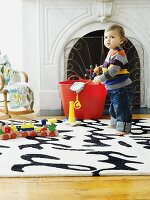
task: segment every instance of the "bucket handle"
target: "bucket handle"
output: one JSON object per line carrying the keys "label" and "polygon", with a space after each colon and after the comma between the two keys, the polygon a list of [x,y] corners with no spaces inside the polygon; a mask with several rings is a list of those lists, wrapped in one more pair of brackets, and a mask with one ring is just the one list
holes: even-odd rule
{"label": "bucket handle", "polygon": [[77,80],[85,80],[80,77],[81,76],[75,75],[70,75],[72,76],[68,77],[68,80],[72,80],[71,79],[75,80],[77,79],[72,79],[75,78],[79,78]]}
{"label": "bucket handle", "polygon": [[[70,75],[72,76],[68,77],[68,80],[71,80],[71,78],[77,77],[79,79],[77,80],[84,81],[87,79],[82,79],[80,76],[76,75]],[[92,81],[90,80],[90,78],[87,82],[84,83],[87,84]],[[73,80],[74,80],[75,79],[73,79]]]}

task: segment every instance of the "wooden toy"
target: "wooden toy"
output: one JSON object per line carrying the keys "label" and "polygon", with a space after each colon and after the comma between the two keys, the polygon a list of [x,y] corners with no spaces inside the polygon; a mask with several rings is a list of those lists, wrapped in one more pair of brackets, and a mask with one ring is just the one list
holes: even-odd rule
{"label": "wooden toy", "polygon": [[3,140],[14,139],[18,137],[25,137],[23,138],[30,137],[34,137],[38,136],[45,137],[49,136],[50,137],[55,137],[59,135],[58,131],[56,130],[56,126],[58,125],[54,124],[57,122],[57,119],[55,118],[51,119],[47,119],[49,120],[43,119],[41,120],[41,124],[35,127],[31,120],[28,124],[26,121],[20,126],[16,126],[12,123],[11,125],[5,124],[4,125],[0,124],[0,139]]}

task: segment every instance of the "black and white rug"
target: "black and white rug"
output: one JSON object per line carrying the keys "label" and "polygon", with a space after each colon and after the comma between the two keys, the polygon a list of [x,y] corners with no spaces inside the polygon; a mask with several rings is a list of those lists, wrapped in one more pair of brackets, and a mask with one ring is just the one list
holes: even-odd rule
{"label": "black and white rug", "polygon": [[[9,177],[32,176],[96,176],[119,175],[150,175],[150,119],[141,119],[133,120],[132,133],[123,137],[117,136],[115,134],[115,130],[108,128],[109,120],[103,120],[86,120],[82,122],[80,126],[71,127],[71,126],[65,124],[58,120],[57,125],[57,129],[59,133],[59,136],[46,138],[45,137],[25,138],[20,138],[8,140],[0,140],[0,177]],[[12,121],[17,125],[24,123],[20,121]],[[37,125],[41,122],[34,120],[31,121],[36,125]]]}

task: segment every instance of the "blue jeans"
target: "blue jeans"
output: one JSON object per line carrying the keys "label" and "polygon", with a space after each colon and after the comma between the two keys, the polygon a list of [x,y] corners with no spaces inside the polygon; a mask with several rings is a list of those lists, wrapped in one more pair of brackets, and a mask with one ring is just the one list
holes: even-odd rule
{"label": "blue jeans", "polygon": [[129,132],[131,131],[132,117],[132,109],[133,91],[132,84],[131,84],[124,87],[117,89],[109,90],[107,91],[110,97],[111,103],[109,108],[109,112],[111,117],[111,120],[110,125],[115,127],[117,131],[122,132]]}

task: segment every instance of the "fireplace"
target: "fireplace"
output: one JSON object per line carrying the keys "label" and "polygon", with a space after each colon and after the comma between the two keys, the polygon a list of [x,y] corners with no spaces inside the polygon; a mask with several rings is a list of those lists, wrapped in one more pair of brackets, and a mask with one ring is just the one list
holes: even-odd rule
{"label": "fireplace", "polygon": [[[133,71],[134,80],[139,81],[135,89],[135,94],[139,93],[140,97],[136,101],[138,106],[150,108],[150,88],[148,88],[150,80],[150,56],[148,56],[150,51],[150,29],[146,19],[149,19],[150,2],[147,0],[132,1],[112,0],[55,0],[22,0],[23,4],[23,39],[24,50],[23,50],[24,66],[28,66],[25,70],[30,73],[30,78],[32,86],[34,90],[37,107],[41,110],[61,110],[61,99],[59,91],[59,81],[62,81],[67,78],[68,64],[68,58],[70,59],[70,53],[75,46],[74,45],[82,38],[92,36],[88,34],[94,33],[98,31],[98,37],[102,37],[102,34],[106,27],[115,23],[122,25],[124,27],[128,41],[125,47],[129,54],[129,52],[134,49],[135,56],[133,52],[129,55],[131,64],[133,67],[132,58],[137,60],[136,64],[134,63],[134,67],[136,65],[137,71]],[[105,48],[100,57],[99,56],[99,52],[96,52],[101,61],[105,58]],[[96,60],[91,62],[94,64],[99,64],[100,60]],[[88,67],[90,63],[89,61],[86,65]],[[37,76],[33,75],[36,71]]]}
{"label": "fireplace", "polygon": [[[86,73],[91,69],[94,69],[95,65],[102,65],[107,55],[108,49],[104,46],[103,41],[104,30],[96,30],[98,31],[91,32],[80,38],[76,38],[69,42],[66,47],[65,50],[65,56],[66,54],[65,61],[65,79],[67,79],[71,77],[73,78],[77,78],[78,77],[84,79],[88,78],[90,77],[86,77]],[[140,107],[141,103],[143,103],[144,99],[143,100],[145,90],[144,86],[144,69],[143,71],[144,63],[144,51],[142,46],[139,41],[133,38],[128,38],[126,42],[124,43],[123,47],[126,53],[129,63],[129,67],[128,71],[130,72],[130,77],[133,82],[134,97],[133,100],[133,108],[137,108]],[[109,96],[107,96],[105,105],[106,109],[109,106],[110,102]],[[72,48],[71,48],[69,43],[74,44]],[[138,46],[137,50],[136,46]]]}

